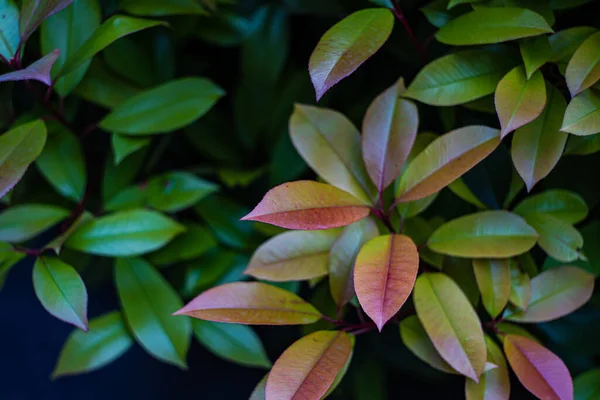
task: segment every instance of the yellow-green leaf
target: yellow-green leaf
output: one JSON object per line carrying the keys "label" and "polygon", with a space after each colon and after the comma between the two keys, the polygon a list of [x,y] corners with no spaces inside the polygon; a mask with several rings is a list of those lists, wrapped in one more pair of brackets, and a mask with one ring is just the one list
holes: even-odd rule
{"label": "yellow-green leaf", "polygon": [[514,208],[515,213],[525,218],[529,215],[537,213],[546,214],[550,215],[570,224],[574,224],[580,222],[586,218],[589,211],[584,199],[576,193],[567,190],[559,189],[551,189],[532,196],[527,197]]}
{"label": "yellow-green leaf", "polygon": [[593,400],[600,397],[600,368],[596,368],[583,373],[576,377],[574,381],[574,390],[575,400]]}
{"label": "yellow-green leaf", "polygon": [[509,298],[511,288],[510,259],[475,259],[473,262],[473,268],[475,276],[482,298],[483,305],[492,318],[496,318],[504,308]]}
{"label": "yellow-green leaf", "polygon": [[565,77],[571,96],[574,97],[581,92],[596,83],[600,78],[600,31],[586,38],[573,55],[567,66]]}
{"label": "yellow-green leaf", "polygon": [[581,257],[581,249],[583,246],[583,238],[579,231],[571,225],[551,215],[535,213],[537,214],[528,214],[525,218],[528,224],[532,226],[539,234],[538,244],[548,255],[559,261],[568,263],[576,260]]}
{"label": "yellow-green leaf", "polygon": [[561,131],[571,133],[580,136],[586,136],[600,133],[600,97],[594,89],[587,89],[571,100],[567,107],[562,124]]}
{"label": "yellow-green leaf", "polygon": [[529,275],[522,271],[515,263],[510,263],[510,292],[509,301],[521,310],[525,310],[528,308],[531,296],[531,284]]}
{"label": "yellow-green leaf", "polygon": [[486,334],[485,339],[487,350],[487,362],[496,366],[495,368],[485,371],[480,378],[480,381],[477,383],[469,379],[466,380],[465,388],[466,400],[509,400],[510,394],[510,381],[508,368],[503,354],[501,348]]}

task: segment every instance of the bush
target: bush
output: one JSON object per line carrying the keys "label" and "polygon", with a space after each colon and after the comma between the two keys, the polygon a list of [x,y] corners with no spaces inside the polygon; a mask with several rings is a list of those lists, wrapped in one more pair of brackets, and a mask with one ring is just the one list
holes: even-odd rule
{"label": "bush", "polygon": [[[0,146],[0,283],[24,258],[35,259],[31,280],[41,303],[50,314],[78,328],[68,337],[52,375],[56,377],[90,372],[114,361],[137,342],[153,357],[184,369],[192,336],[218,356],[239,364],[271,370],[252,392],[251,399],[389,398],[402,395],[392,377],[408,376],[439,385],[460,380],[467,399],[525,398],[525,390],[542,400],[600,397],[600,370],[593,368],[600,354],[595,334],[600,327],[600,298],[593,287],[600,270],[598,205],[600,194],[594,172],[600,148],[600,36],[591,1],[436,0],[430,3],[387,1],[229,1],[65,0],[49,2],[4,0],[0,4],[2,125]],[[121,309],[87,319],[88,287],[104,287],[111,279],[112,270]],[[301,325],[301,336],[271,363],[261,339],[272,354],[277,328],[252,329],[246,325]]]}

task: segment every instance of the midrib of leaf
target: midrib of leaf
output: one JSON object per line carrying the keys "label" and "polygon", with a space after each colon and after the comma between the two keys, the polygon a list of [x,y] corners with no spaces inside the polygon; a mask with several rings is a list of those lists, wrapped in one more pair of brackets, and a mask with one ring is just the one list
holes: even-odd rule
{"label": "midrib of leaf", "polygon": [[533,161],[532,175],[531,179],[536,179],[535,177],[537,169],[538,163],[538,156],[541,145],[543,133],[545,132],[547,121],[551,110],[552,102],[555,94],[554,90],[550,90],[550,95],[546,101],[545,109],[543,112],[542,122],[541,127],[537,135],[537,141],[536,139],[537,144],[535,147],[533,156],[531,157]]}
{"label": "midrib of leaf", "polygon": [[282,259],[278,259],[278,260],[261,263],[257,268],[268,266],[272,266],[286,263],[290,261],[298,261],[304,259],[310,259],[318,257],[327,256],[329,255],[329,250],[324,251],[320,251],[312,253],[298,255]]}
{"label": "midrib of leaf", "polygon": [[232,307],[226,308],[221,307],[217,308],[212,308],[197,310],[201,312],[204,311],[216,311],[223,312],[235,310],[242,311],[266,311],[286,313],[294,313],[321,317],[321,313],[315,312],[301,311],[289,308],[283,308],[261,307],[248,307],[244,308],[240,307]]}
{"label": "midrib of leaf", "polygon": [[592,114],[597,113],[599,110],[600,112],[600,107],[598,107],[585,114],[578,119],[574,121],[565,127],[563,128],[565,129],[569,128],[587,118]]}
{"label": "midrib of leaf", "polygon": [[332,206],[318,207],[314,207],[299,209],[294,209],[286,211],[280,211],[272,213],[257,214],[256,216],[258,217],[267,215],[274,216],[281,214],[287,214],[291,212],[316,211],[314,210],[340,209],[353,208],[363,209],[368,207],[365,205],[349,205],[345,206]]}
{"label": "midrib of leaf", "polygon": [[388,283],[389,281],[391,269],[390,266],[394,245],[394,235],[390,235],[390,239],[387,257],[386,268],[386,273],[384,279],[384,284],[380,304],[380,309],[379,307],[380,314],[379,316],[382,320],[383,314],[384,309],[385,301],[387,294]]}
{"label": "midrib of leaf", "polygon": [[[24,142],[28,139],[33,129],[29,129],[29,130],[18,137],[18,141],[14,144],[14,146],[5,153],[4,157],[1,157],[1,153],[0,156],[0,168],[3,164],[7,163],[6,162],[12,154],[16,152],[23,143]],[[0,135],[0,139],[1,139],[7,135]],[[37,124],[32,125],[36,127]]]}
{"label": "midrib of leaf", "polygon": [[512,344],[527,361],[532,368],[535,374],[540,378],[541,378],[542,383],[543,381],[547,387],[551,389],[551,391],[555,394],[557,399],[561,399],[561,396],[555,391],[553,386],[549,384],[545,376],[541,374],[541,373],[533,363],[526,353],[522,351],[522,349],[514,342],[512,342]]}
{"label": "midrib of leaf", "polygon": [[60,293],[64,301],[69,307],[77,319],[81,324],[81,325],[85,325],[74,308],[66,294],[61,287],[55,277],[48,265],[44,259],[40,257],[39,259],[46,269],[53,283]]}
{"label": "midrib of leaf", "polygon": [[577,289],[579,287],[579,283],[577,282],[567,286],[564,286],[560,289],[556,291],[553,291],[543,296],[538,298],[534,301],[530,297],[530,301],[526,311],[520,312],[520,314],[524,315],[533,307],[540,303],[544,302],[550,298],[560,295],[561,293],[569,291],[573,289]]}
{"label": "midrib of leaf", "polygon": [[581,90],[582,85],[584,82],[588,77],[592,70],[597,67],[599,62],[600,62],[600,53],[596,58],[586,70],[582,78],[577,85],[578,92],[580,90]]}
{"label": "midrib of leaf", "polygon": [[[150,235],[156,233],[161,233],[159,234],[167,233],[171,234],[176,230],[172,228],[163,227],[161,228],[152,230],[134,231],[129,231],[112,233],[106,234],[103,232],[96,232],[92,231],[82,235],[82,238],[89,239],[93,239],[97,238],[102,239],[118,238],[123,236],[136,238],[139,236],[145,236]],[[91,236],[90,233],[95,233]],[[99,236],[98,233],[103,233]]]}
{"label": "midrib of leaf", "polygon": [[329,342],[326,347],[321,353],[317,359],[312,364],[308,372],[302,381],[294,391],[294,396],[298,391],[305,383],[310,376],[312,376],[312,373],[316,365],[318,365],[321,361],[325,355],[340,336],[340,333],[337,333]]}
{"label": "midrib of leaf", "polygon": [[529,84],[529,80],[526,80],[526,82],[522,90],[517,99],[515,106],[512,111],[510,117],[507,122],[505,128],[509,128],[510,123],[512,122],[516,114],[523,97],[528,88]]}

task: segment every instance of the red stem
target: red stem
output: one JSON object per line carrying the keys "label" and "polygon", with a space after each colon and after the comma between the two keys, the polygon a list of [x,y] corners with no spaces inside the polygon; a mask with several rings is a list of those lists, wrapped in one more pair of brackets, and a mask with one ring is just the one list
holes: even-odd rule
{"label": "red stem", "polygon": [[414,46],[417,51],[422,62],[425,64],[427,63],[427,57],[424,48],[421,44],[412,30],[399,4],[398,0],[393,0],[393,7],[392,11],[396,18],[401,22]]}

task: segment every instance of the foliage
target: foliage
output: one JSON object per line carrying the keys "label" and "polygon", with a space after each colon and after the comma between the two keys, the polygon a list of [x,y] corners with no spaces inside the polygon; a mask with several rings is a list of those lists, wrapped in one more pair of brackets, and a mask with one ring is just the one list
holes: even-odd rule
{"label": "foliage", "polygon": [[[600,298],[593,287],[600,272],[597,168],[600,146],[600,37],[588,1],[436,0],[428,3],[389,1],[276,1],[180,0],[176,1],[0,0],[1,117],[0,154],[0,284],[28,258],[35,258],[31,281],[42,306],[53,316],[77,328],[66,341],[52,377],[90,372],[115,361],[136,342],[155,358],[183,369],[193,337],[218,357],[249,367],[271,369],[251,395],[252,399],[386,398],[386,376],[393,374],[440,382],[461,379],[467,400],[519,398],[526,391],[540,399],[591,399],[600,394],[599,370],[592,368],[600,353],[594,333],[600,320]],[[301,325],[302,336],[271,362],[270,336],[247,325]],[[88,319],[88,289],[113,281],[121,308]]]}

